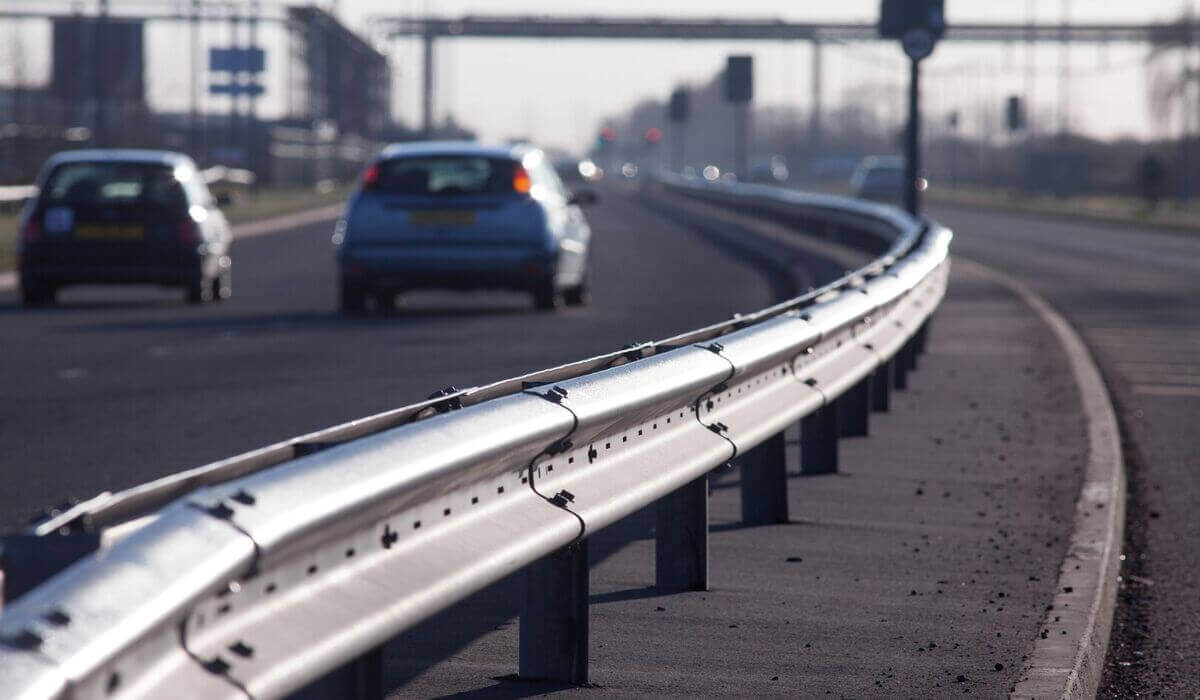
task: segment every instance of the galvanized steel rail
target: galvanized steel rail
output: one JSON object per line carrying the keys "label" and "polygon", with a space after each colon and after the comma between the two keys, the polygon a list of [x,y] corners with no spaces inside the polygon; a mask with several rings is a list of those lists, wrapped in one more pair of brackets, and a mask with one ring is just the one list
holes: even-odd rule
{"label": "galvanized steel rail", "polygon": [[17,698],[200,697],[282,697],[324,677],[342,695],[379,692],[363,674],[380,644],[479,589],[530,564],[519,654],[521,675],[583,682],[587,673],[587,536],[648,504],[659,503],[657,584],[667,591],[707,586],[707,472],[738,458],[743,466],[743,515],[752,522],[786,521],[782,430],[801,420],[803,470],[836,471],[838,435],[865,434],[869,410],[886,410],[891,389],[902,387],[947,282],[950,231],[884,206],[757,186],[702,184],[673,178],[660,185],[677,192],[809,226],[818,224],[885,252],[871,264],[805,296],[679,336],[481,387],[441,392],[425,402],[346,424],[115,494],[105,494],[44,520],[27,533],[46,540],[86,532],[98,549],[17,600],[0,614],[0,696]]}

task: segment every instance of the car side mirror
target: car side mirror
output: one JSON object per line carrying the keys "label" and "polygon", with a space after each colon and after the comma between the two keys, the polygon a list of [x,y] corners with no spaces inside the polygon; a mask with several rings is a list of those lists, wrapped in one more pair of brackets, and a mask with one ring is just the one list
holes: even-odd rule
{"label": "car side mirror", "polygon": [[226,192],[221,192],[216,195],[215,199],[217,207],[222,208],[230,206],[233,202],[232,196]]}
{"label": "car side mirror", "polygon": [[598,197],[594,191],[586,189],[582,189],[572,193],[568,199],[568,204],[580,206],[589,206],[598,203]]}

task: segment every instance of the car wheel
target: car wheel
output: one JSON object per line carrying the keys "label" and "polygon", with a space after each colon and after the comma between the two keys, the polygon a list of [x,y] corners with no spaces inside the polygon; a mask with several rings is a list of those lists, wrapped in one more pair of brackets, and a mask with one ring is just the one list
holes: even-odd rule
{"label": "car wheel", "polygon": [[533,303],[535,308],[540,311],[551,311],[555,309],[557,298],[557,291],[554,286],[553,280],[547,280],[538,284],[532,292]]}
{"label": "car wheel", "polygon": [[231,298],[232,292],[232,276],[230,271],[226,270],[212,279],[211,284],[211,298],[216,301],[222,301]]}
{"label": "car wheel", "polygon": [[390,312],[396,310],[396,293],[385,291],[380,291],[375,293],[375,300],[376,308],[381,311]]}
{"label": "car wheel", "polygon": [[186,301],[190,304],[201,304],[212,299],[213,286],[211,281],[202,275],[186,283],[185,290]]}
{"label": "car wheel", "polygon": [[51,286],[35,282],[23,280],[21,286],[21,301],[23,306],[28,307],[36,307],[53,305],[56,300],[56,294],[57,290]]}
{"label": "car wheel", "polygon": [[563,296],[564,303],[568,306],[574,307],[585,306],[590,302],[590,295],[586,279],[579,284],[564,291]]}
{"label": "car wheel", "polygon": [[342,312],[347,314],[360,313],[365,310],[366,302],[366,294],[361,285],[355,283],[342,280],[340,286],[340,308]]}

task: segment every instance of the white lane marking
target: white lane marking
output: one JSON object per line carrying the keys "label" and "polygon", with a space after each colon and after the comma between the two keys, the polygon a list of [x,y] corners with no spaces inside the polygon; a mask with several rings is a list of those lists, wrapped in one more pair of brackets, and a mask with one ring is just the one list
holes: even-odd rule
{"label": "white lane marking", "polygon": [[1150,384],[1135,384],[1132,388],[1133,394],[1160,396],[1189,397],[1200,397],[1200,386],[1194,385]]}
{"label": "white lane marking", "polygon": [[330,221],[340,216],[345,206],[344,204],[336,204],[323,207],[236,225],[232,229],[234,239],[248,238],[282,231],[299,226],[326,221]]}
{"label": "white lane marking", "polygon": [[147,349],[147,354],[153,357],[164,357],[170,355],[172,351],[170,348],[162,346],[153,346]]}
{"label": "white lane marking", "polygon": [[71,380],[81,378],[87,376],[88,372],[85,368],[67,368],[59,371],[57,374],[58,378],[64,380]]}

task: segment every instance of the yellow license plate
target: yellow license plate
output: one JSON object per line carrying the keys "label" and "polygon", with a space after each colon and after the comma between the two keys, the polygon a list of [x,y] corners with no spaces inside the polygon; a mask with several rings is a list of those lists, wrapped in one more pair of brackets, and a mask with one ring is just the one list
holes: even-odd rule
{"label": "yellow license plate", "polygon": [[444,227],[473,225],[476,221],[476,212],[469,210],[429,210],[425,211],[413,211],[409,213],[409,220],[413,225],[422,226],[435,226]]}
{"label": "yellow license plate", "polygon": [[144,227],[139,225],[77,225],[75,229],[75,238],[85,240],[112,240],[135,241],[144,239]]}

